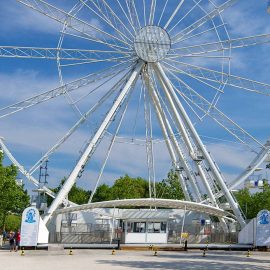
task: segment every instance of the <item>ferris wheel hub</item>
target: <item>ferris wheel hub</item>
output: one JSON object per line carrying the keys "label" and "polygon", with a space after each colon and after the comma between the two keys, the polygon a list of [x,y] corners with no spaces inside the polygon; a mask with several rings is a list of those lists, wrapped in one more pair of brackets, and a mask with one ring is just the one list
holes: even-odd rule
{"label": "ferris wheel hub", "polygon": [[134,43],[135,50],[138,56],[138,57],[147,62],[157,62],[165,58],[165,57],[168,53],[171,47],[171,42],[169,34],[162,28],[157,26],[151,26],[150,25],[143,27],[137,34]]}

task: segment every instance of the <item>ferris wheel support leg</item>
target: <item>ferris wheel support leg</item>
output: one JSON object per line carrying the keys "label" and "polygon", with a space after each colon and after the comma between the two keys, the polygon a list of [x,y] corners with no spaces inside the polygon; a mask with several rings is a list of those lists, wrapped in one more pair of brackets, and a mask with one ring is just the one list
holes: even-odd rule
{"label": "ferris wheel support leg", "polygon": [[[203,180],[203,183],[206,188],[207,194],[209,197],[214,206],[219,207],[218,203],[214,195],[208,182],[206,178],[205,173],[202,167],[202,164],[198,164],[198,170],[202,180]],[[227,233],[229,232],[227,223],[224,218],[220,217],[219,220],[224,232]]]}
{"label": "ferris wheel support leg", "polygon": [[[186,130],[185,130],[182,119],[180,117],[171,97],[169,93],[166,89],[166,85],[163,82],[161,77],[160,77],[158,72],[157,71],[157,75],[161,85],[164,90],[167,99],[169,103],[174,116],[179,130],[181,133],[189,151],[191,156],[195,156],[194,152],[193,147],[190,140]],[[200,191],[197,184],[196,183],[196,178],[191,173],[192,170],[189,167],[188,161],[186,159],[184,155],[184,153],[180,148],[175,137],[171,127],[168,121],[165,121],[166,124],[168,128],[170,136],[171,137],[173,138],[173,142],[178,155],[181,160],[183,164],[184,169],[192,185],[192,186],[197,198],[197,201],[201,201],[202,199]],[[155,65],[154,68],[155,70]]]}
{"label": "ferris wheel support leg", "polygon": [[[208,195],[213,204],[217,206],[217,202],[212,191],[210,186],[207,180],[207,178],[204,171],[202,167],[201,161],[195,160],[197,159],[195,154],[193,153],[196,153],[196,148],[194,152],[194,150],[188,134],[185,130],[183,123],[184,122],[179,122],[179,126],[181,127],[181,132],[183,131],[182,135],[186,137],[186,141],[188,141],[190,142],[188,146],[190,152],[192,157],[194,160],[200,176],[206,189]],[[166,94],[170,97],[167,99],[171,99],[168,101],[172,101],[170,103],[171,105],[173,101],[167,90],[166,86],[162,81],[162,79],[160,79],[161,84],[163,88],[164,90],[165,88]],[[176,119],[178,122],[178,119],[181,119],[181,116],[176,112],[178,115]],[[180,147],[178,145],[178,143],[176,147]]]}
{"label": "ferris wheel support leg", "polygon": [[176,169],[177,175],[179,177],[180,183],[182,189],[186,200],[188,201],[192,201],[190,196],[189,193],[187,186],[185,182],[184,175],[180,172],[179,167],[179,163],[176,158],[171,141],[172,139],[174,142],[175,138],[173,133],[173,135],[168,135],[165,124],[166,120],[164,122],[163,120],[161,109],[158,108],[157,104],[155,104],[155,107],[156,111],[160,124],[161,128],[165,131],[163,132],[165,141],[166,141],[167,147],[170,153],[172,152],[173,152],[174,156],[173,156],[170,154],[171,158]]}
{"label": "ferris wheel support leg", "polygon": [[[202,162],[200,161],[195,161],[196,166],[199,174],[204,186],[205,186],[207,194],[209,197],[211,201],[214,206],[219,207],[215,197],[212,191],[202,166]],[[173,138],[174,145],[180,158],[181,158],[185,169],[185,171],[189,172],[191,170],[184,164],[186,163],[176,139],[171,127],[166,118],[167,122],[166,121],[168,129],[170,132],[170,137]],[[228,232],[228,227],[226,222],[225,219],[221,218],[219,219],[222,225],[224,232]],[[166,92],[166,87],[162,81],[161,79],[160,82],[165,90]],[[190,139],[188,138],[187,138],[188,140]],[[188,176],[191,177],[193,176]]]}
{"label": "ferris wheel support leg", "polygon": [[[165,123],[167,119],[163,119],[166,117],[163,110],[162,109],[156,92],[152,85],[148,82],[147,84],[148,86],[147,88],[156,112],[157,117],[166,143],[170,156],[175,168],[179,168],[179,167],[173,147],[167,131]],[[191,201],[191,200],[185,181],[183,174],[181,174],[177,169],[177,174],[179,179],[180,185],[183,191],[185,198],[187,201]],[[148,77],[144,80],[149,81]]]}
{"label": "ferris wheel support leg", "polygon": [[92,139],[88,146],[81,156],[78,162],[65,182],[63,186],[52,203],[48,211],[44,217],[45,224],[48,223],[52,215],[68,194],[72,187],[75,183],[78,175],[87,162],[91,153],[102,136],[104,132],[109,125],[117,110],[125,98],[128,92],[131,87],[136,81],[140,72],[141,72],[144,63],[141,61],[137,63],[137,64],[126,84],[121,91],[119,95],[115,101],[98,129]]}
{"label": "ferris wheel support leg", "polygon": [[[191,201],[191,196],[186,184],[185,181],[184,175],[180,172],[179,167],[179,163],[176,158],[171,141],[172,139],[174,147],[174,148],[179,147],[176,141],[175,135],[173,133],[170,126],[168,126],[168,121],[161,107],[160,108],[160,104],[156,103],[157,101],[154,104],[157,114],[162,130],[164,130],[165,138],[169,152],[173,151],[174,155],[175,156],[170,155],[172,160],[175,165],[177,174],[180,180],[180,184],[184,194],[186,200]],[[183,156],[179,153],[181,152],[178,148],[176,151],[180,157],[180,158]],[[182,157],[182,162],[186,162],[183,159]],[[156,98],[152,97],[154,101],[154,99]],[[156,94],[157,93],[153,94],[156,95]]]}
{"label": "ferris wheel support leg", "polygon": [[172,96],[181,114],[195,141],[201,151],[203,155],[210,167],[214,176],[219,184],[221,189],[229,203],[240,224],[242,228],[246,225],[246,223],[240,209],[239,205],[233,197],[228,188],[225,182],[223,177],[218,170],[215,164],[200,138],[198,134],[186,112],[184,108],[180,102],[173,88],[161,65],[158,63],[155,65],[156,69],[164,82],[166,87]]}

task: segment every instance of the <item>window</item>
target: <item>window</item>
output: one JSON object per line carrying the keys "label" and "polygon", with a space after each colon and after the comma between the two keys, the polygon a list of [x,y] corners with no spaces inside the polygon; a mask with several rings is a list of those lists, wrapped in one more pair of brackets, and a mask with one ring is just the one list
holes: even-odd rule
{"label": "window", "polygon": [[148,225],[148,233],[160,233],[160,226],[161,226],[160,222],[156,223],[158,222],[149,222]]}
{"label": "window", "polygon": [[146,231],[146,223],[144,222],[127,222],[127,232],[132,233],[145,233]]}
{"label": "window", "polygon": [[133,232],[136,233],[144,233],[146,232],[145,227],[146,229],[146,223],[144,222],[134,222],[133,225]]}
{"label": "window", "polygon": [[166,233],[166,224],[167,226],[166,222],[161,222],[161,233]]}
{"label": "window", "polygon": [[148,225],[148,233],[166,233],[166,222],[149,222]]}
{"label": "window", "polygon": [[132,232],[132,224],[134,223],[128,222],[127,223],[127,228],[126,228],[128,233]]}

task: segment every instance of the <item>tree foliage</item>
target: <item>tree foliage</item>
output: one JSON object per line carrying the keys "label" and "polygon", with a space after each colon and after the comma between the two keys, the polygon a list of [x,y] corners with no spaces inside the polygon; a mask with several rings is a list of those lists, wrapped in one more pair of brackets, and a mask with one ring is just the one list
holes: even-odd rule
{"label": "tree foliage", "polygon": [[183,200],[184,198],[184,194],[182,188],[181,188],[179,179],[178,175],[175,170],[170,170],[170,171],[167,176],[167,178],[162,180],[161,182],[157,183],[156,187],[157,197],[160,198],[168,199]]}
{"label": "tree foliage", "polygon": [[98,187],[93,197],[93,200],[91,201],[96,202],[112,200],[113,198],[111,191],[111,187],[106,184],[103,184],[99,186]]}
{"label": "tree foliage", "polygon": [[[75,184],[74,184],[70,191],[68,195],[68,199],[73,202],[80,205],[82,204],[86,204],[88,201],[90,197],[91,192],[79,187]],[[64,184],[66,180],[66,178],[65,178],[61,180],[61,182],[57,188],[52,189],[53,192],[58,193]],[[47,196],[47,201],[49,206],[50,205],[53,199],[51,197]]]}
{"label": "tree foliage", "polygon": [[139,177],[135,178],[131,178],[130,176],[126,175],[124,177],[120,177],[120,178],[116,180],[111,188],[113,199],[130,199],[135,198],[133,199],[140,198],[145,198],[149,197],[149,187],[148,183],[149,182],[144,179]]}
{"label": "tree foliage", "polygon": [[97,188],[96,192],[93,198],[93,202],[112,200],[121,199],[142,198],[146,198],[149,197],[149,193],[148,182],[144,179],[139,177],[135,178],[133,178],[127,175],[126,175],[122,177],[121,177],[115,181],[113,185],[111,187],[105,184],[101,185]]}
{"label": "tree foliage", "polygon": [[21,223],[21,215],[17,215],[11,214],[7,216],[5,226],[5,230],[8,231],[16,231],[20,229]]}
{"label": "tree foliage", "polygon": [[247,219],[251,219],[255,217],[256,217],[258,212],[263,209],[267,209],[270,210],[270,187],[267,183],[265,185],[262,192],[257,192],[252,194],[247,188],[241,190],[236,193],[235,195],[238,202],[243,211],[246,215]]}
{"label": "tree foliage", "polygon": [[[99,185],[93,197],[93,202],[107,201],[111,200],[124,199],[149,198],[149,185],[148,181],[140,177],[133,178],[128,175],[124,175],[123,177],[116,179],[112,186],[105,184]],[[156,184],[156,193],[158,198],[175,199],[184,199],[184,195],[180,185],[178,177],[175,171],[171,170],[168,174],[167,178]],[[87,203],[91,194],[91,191],[87,191],[75,185],[74,185],[68,195],[69,200],[75,203],[79,204],[83,204]],[[60,190],[64,183],[66,179],[63,179],[58,187],[52,190],[56,193]],[[48,203],[49,205],[53,199],[48,198]]]}
{"label": "tree foliage", "polygon": [[30,200],[29,196],[22,186],[19,186],[16,181],[17,173],[17,169],[14,165],[6,166],[3,165],[3,155],[1,152],[0,157],[0,228],[4,228],[6,224],[9,214],[21,214],[24,209],[30,204]]}

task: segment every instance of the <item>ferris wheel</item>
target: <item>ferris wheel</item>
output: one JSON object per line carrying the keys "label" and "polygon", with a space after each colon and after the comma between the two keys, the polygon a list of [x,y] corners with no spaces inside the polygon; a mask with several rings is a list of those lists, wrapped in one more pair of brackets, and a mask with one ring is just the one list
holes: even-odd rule
{"label": "ferris wheel", "polygon": [[[205,205],[221,211],[221,203],[228,202],[231,212],[225,212],[239,222],[242,228],[245,224],[245,218],[238,204],[230,190],[243,181],[263,162],[269,153],[269,144],[262,143],[225,114],[219,107],[219,102],[228,87],[245,91],[249,94],[270,95],[270,85],[231,74],[232,51],[263,44],[270,42],[270,35],[266,34],[237,38],[232,38],[223,14],[228,9],[233,8],[237,1],[199,0],[186,1],[166,0],[87,0],[73,1],[74,5],[68,12],[65,7],[54,6],[53,1],[33,0],[16,0],[21,4],[59,23],[62,27],[57,47],[53,48],[32,47],[0,46],[0,58],[42,59],[56,61],[60,86],[40,93],[0,108],[0,119],[9,118],[16,114],[22,114],[28,109],[32,109],[54,100],[63,98],[76,116],[76,120],[62,136],[28,169],[19,163],[9,150],[4,140],[0,140],[1,147],[11,160],[29,180],[38,185],[35,174],[40,165],[52,156],[75,136],[78,129],[84,127],[91,132],[84,144],[64,185],[57,195],[45,187],[45,191],[55,199],[44,217],[45,224],[63,202],[74,184],[93,160],[96,152],[107,138],[108,143],[105,157],[96,180],[89,204],[99,184],[114,145],[118,143],[142,144],[146,153],[146,163],[149,181],[149,195],[151,202],[163,207],[158,199],[155,188],[155,161],[158,157],[154,155],[155,143],[164,142],[174,168],[178,174],[181,187],[188,202]],[[210,119],[236,140],[256,152],[257,156],[251,163],[249,171],[242,174],[232,184],[228,185],[224,176],[203,142],[196,128],[197,121],[204,123],[205,119]],[[226,223],[223,217],[219,217],[221,222]],[[136,164],[136,159],[128,161]]]}

